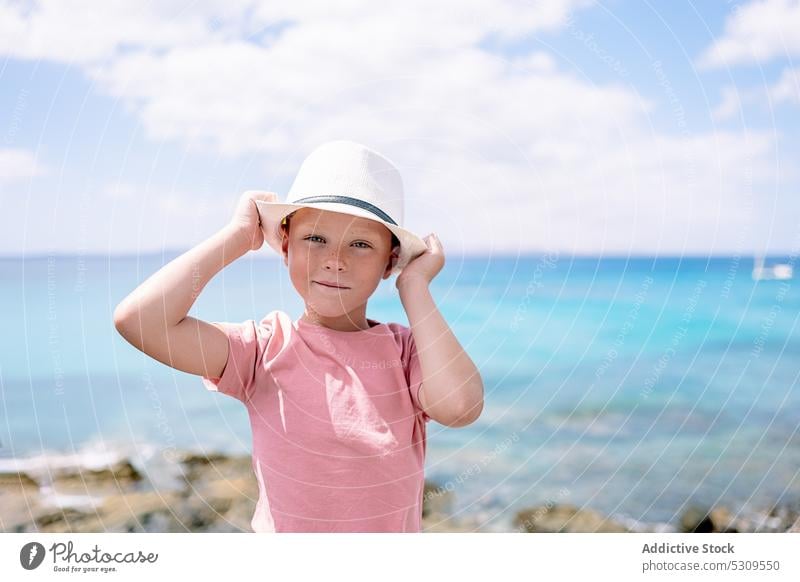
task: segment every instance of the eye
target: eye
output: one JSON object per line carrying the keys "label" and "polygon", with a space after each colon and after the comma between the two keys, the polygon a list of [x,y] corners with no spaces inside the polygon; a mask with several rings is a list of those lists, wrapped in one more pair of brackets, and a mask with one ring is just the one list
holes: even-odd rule
{"label": "eye", "polygon": [[[318,239],[319,241],[323,243],[325,242],[324,238],[317,235],[310,235],[306,237],[305,236],[304,240],[308,240],[316,242],[314,239]],[[351,244],[356,245],[364,245],[356,248],[367,249],[372,248],[370,244],[366,242],[362,241],[357,241]]]}

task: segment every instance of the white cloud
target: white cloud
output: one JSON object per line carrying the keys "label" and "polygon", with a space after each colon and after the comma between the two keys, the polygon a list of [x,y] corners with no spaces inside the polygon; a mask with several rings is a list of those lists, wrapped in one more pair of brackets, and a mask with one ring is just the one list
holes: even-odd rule
{"label": "white cloud", "polygon": [[4,149],[0,148],[0,184],[1,184],[33,177],[44,173],[44,169],[37,162],[34,153],[27,150],[8,148]]}
{"label": "white cloud", "polygon": [[756,0],[735,9],[726,21],[724,34],[705,50],[698,60],[700,67],[720,67],[748,63],[762,63],[777,57],[790,57],[800,55],[800,0]]}
{"label": "white cloud", "polygon": [[742,89],[734,86],[727,86],[722,88],[722,100],[712,111],[712,116],[715,121],[723,121],[741,116],[745,105],[751,106],[756,105],[767,111],[773,106],[786,102],[800,104],[800,68],[785,68],[782,72],[780,79],[772,85],[764,87],[750,87]]}
{"label": "white cloud", "polygon": [[[32,252],[56,249],[60,252],[87,251],[129,253],[150,253],[166,248],[173,249],[195,245],[222,227],[233,214],[235,199],[220,195],[200,196],[187,191],[122,182],[76,191],[62,190],[56,199],[37,188],[37,193],[23,204],[16,204],[16,215],[20,217],[20,222],[35,220],[46,227],[38,236],[31,235],[24,248],[19,248],[21,241],[12,241],[10,236],[7,244],[18,252],[24,250]],[[7,251],[0,237],[0,249]],[[65,247],[62,241],[69,241],[70,247]]]}
{"label": "white cloud", "polygon": [[777,103],[786,102],[786,101],[800,105],[800,68],[785,68],[782,73],[781,77],[776,84],[769,88],[769,93],[771,98]]}
{"label": "white cloud", "polygon": [[[759,189],[770,180],[772,138],[767,134],[708,133],[677,137],[655,133],[650,115],[663,116],[668,100],[660,108],[624,83],[593,85],[580,76],[561,71],[548,53],[537,52],[508,60],[480,48],[481,41],[509,42],[538,31],[558,28],[581,2],[413,2],[393,5],[364,2],[265,3],[221,15],[201,2],[185,15],[173,4],[165,5],[176,14],[148,32],[147,24],[163,6],[121,10],[132,22],[120,38],[113,35],[117,12],[106,14],[108,32],[89,40],[81,55],[86,73],[108,94],[119,99],[138,115],[153,140],[171,140],[223,156],[260,158],[271,183],[289,179],[311,147],[328,139],[346,137],[375,146],[401,165],[407,189],[410,227],[424,234],[434,230],[464,250],[486,252],[558,248],[579,252],[632,252],[729,251],[739,245],[750,224]],[[103,235],[118,248],[197,241],[197,235],[221,226],[232,208],[217,207],[207,217],[184,220],[192,198],[161,192],[158,201],[140,207],[133,185],[116,187],[110,203],[124,220]],[[33,17],[27,33],[5,48],[18,56],[44,54],[41,44],[26,45],[26,39],[43,33],[63,36],[75,22],[67,14],[64,29]],[[278,33],[262,39],[262,27],[290,22]],[[250,188],[272,189],[272,184],[250,184]],[[46,58],[59,58],[55,49]]]}
{"label": "white cloud", "polygon": [[712,117],[715,121],[722,121],[733,118],[742,113],[742,98],[741,93],[738,88],[732,86],[722,87],[722,100],[718,106],[713,109],[711,113]]}
{"label": "white cloud", "polygon": [[50,0],[34,2],[18,2],[3,0],[0,4],[0,52],[9,56],[33,60],[41,59],[82,65],[93,62],[113,60],[116,55],[127,50],[156,50],[201,43],[216,37],[230,36],[235,29],[219,6],[215,8],[207,2],[191,2],[168,0],[157,2],[137,2],[129,0],[107,0],[100,2],[89,0]]}
{"label": "white cloud", "polygon": [[[41,0],[34,2],[0,1],[0,52],[12,57],[84,64],[109,61],[130,50],[158,51],[250,38],[270,42],[272,27],[300,25],[308,34],[326,28],[316,46],[333,52],[353,41],[374,40],[372,51],[379,53],[396,35],[411,40],[415,38],[429,47],[473,44],[489,33],[504,41],[515,40],[533,31],[551,29],[564,23],[572,10],[591,4],[593,0],[559,0],[533,3],[510,0],[474,0],[469,2],[445,1],[435,3],[413,0],[394,5],[356,0],[329,2],[322,0],[286,2],[259,2],[255,0],[228,0],[224,3],[207,0],[167,0],[145,3],[128,0]],[[325,45],[332,27],[338,31],[335,45]],[[431,36],[428,31],[438,29],[438,34]]]}
{"label": "white cloud", "polygon": [[[384,4],[357,2],[329,4],[303,3],[258,5],[251,17],[264,24],[288,21],[294,23],[264,46],[241,40],[210,38],[203,44],[177,44],[166,53],[141,51],[125,54],[110,63],[95,63],[88,71],[108,93],[123,100],[141,116],[149,136],[155,140],[174,139],[187,140],[195,147],[214,146],[224,155],[235,156],[254,151],[283,152],[297,143],[296,135],[307,135],[306,124],[316,125],[315,116],[347,115],[362,116],[366,108],[436,108],[453,99],[474,101],[480,83],[495,83],[509,66],[474,46],[493,33],[506,40],[563,23],[571,6],[586,2],[554,2],[529,5],[516,2],[428,3],[417,1],[391,7]],[[515,60],[516,75],[553,70],[553,59],[541,52]],[[407,126],[404,119],[397,129]]]}

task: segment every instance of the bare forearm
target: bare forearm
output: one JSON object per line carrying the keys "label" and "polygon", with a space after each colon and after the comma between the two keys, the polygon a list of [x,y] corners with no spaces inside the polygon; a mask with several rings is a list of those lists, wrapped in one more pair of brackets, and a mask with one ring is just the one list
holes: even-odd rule
{"label": "bare forearm", "polygon": [[426,284],[419,283],[408,286],[401,291],[401,300],[408,317],[420,361],[423,378],[423,389],[427,403],[434,412],[467,414],[475,416],[480,413],[483,401],[483,384],[477,367],[462,347],[438,309]]}
{"label": "bare forearm", "polygon": [[185,318],[197,298],[207,283],[223,268],[246,253],[248,249],[245,237],[232,229],[225,227],[204,241],[170,262],[143,282],[118,305],[115,312],[115,320],[134,320],[137,326],[148,329],[167,327],[176,325]]}

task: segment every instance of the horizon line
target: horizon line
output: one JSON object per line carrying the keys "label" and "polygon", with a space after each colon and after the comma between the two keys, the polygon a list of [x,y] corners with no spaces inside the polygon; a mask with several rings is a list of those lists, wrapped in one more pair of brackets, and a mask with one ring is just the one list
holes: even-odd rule
{"label": "horizon line", "polygon": [[[671,259],[691,258],[714,259],[735,258],[752,258],[761,257],[765,259],[797,256],[797,251],[772,251],[765,255],[749,252],[729,253],[686,253],[682,254],[612,253],[597,254],[585,253],[569,253],[561,251],[554,251],[561,255],[574,258],[617,259],[634,258]],[[178,256],[187,252],[192,248],[181,249],[168,249],[138,253],[132,252],[108,253],[84,252],[51,252],[47,253],[41,252],[21,254],[0,254],[0,260],[17,259],[29,259],[33,260],[51,258],[69,258],[73,257],[96,258],[125,258],[148,257],[174,254]],[[499,252],[493,253],[464,253],[457,256],[468,259],[479,258],[500,258],[539,257],[555,252],[542,250],[516,253]],[[280,260],[277,255],[249,251],[239,259],[246,257],[261,260]]]}

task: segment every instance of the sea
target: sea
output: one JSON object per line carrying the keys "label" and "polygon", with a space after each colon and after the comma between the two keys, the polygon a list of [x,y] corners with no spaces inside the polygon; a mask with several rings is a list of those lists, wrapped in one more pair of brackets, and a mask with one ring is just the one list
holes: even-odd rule
{"label": "sea", "polygon": [[[481,371],[486,392],[482,417],[467,427],[449,428],[431,421],[427,430],[426,478],[442,487],[454,517],[478,519],[489,530],[507,528],[518,510],[563,504],[592,509],[629,524],[675,524],[688,506],[725,506],[736,514],[800,500],[800,284],[795,280],[752,280],[753,257],[586,257],[550,253],[537,255],[452,257],[431,284],[432,295],[457,338]],[[120,455],[155,469],[176,450],[249,454],[251,433],[245,408],[235,399],[206,390],[198,377],[172,369],[136,350],[116,332],[111,318],[116,305],[140,283],[181,253],[167,251],[149,256],[52,255],[0,258],[0,301],[4,334],[0,335],[0,471]],[[212,322],[257,319],[276,308],[298,318],[304,309],[281,261],[251,253],[223,269],[201,292],[189,314]],[[392,279],[383,281],[369,302],[367,316],[378,321],[409,324]],[[767,263],[795,263],[793,257],[767,257]]]}

